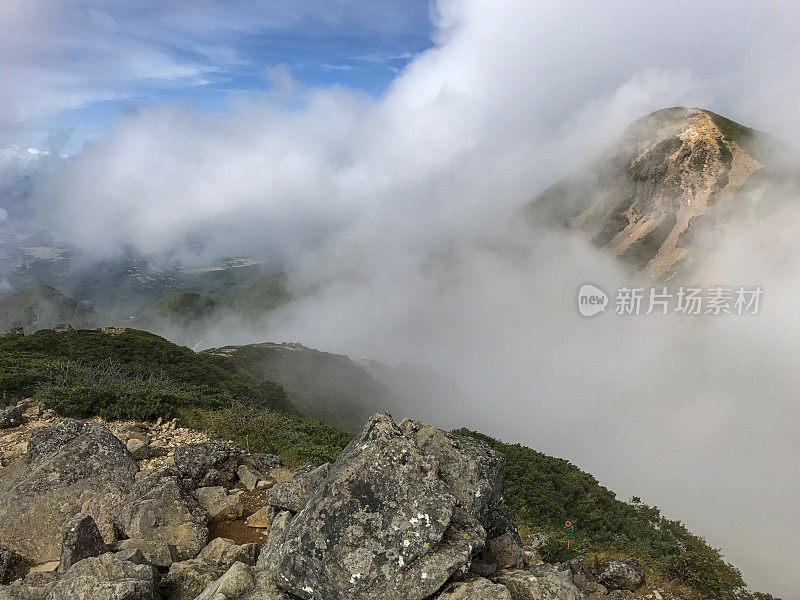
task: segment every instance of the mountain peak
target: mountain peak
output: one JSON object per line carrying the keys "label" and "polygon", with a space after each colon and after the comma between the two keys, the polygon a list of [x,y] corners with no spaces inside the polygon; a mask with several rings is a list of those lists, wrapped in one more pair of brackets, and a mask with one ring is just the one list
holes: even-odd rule
{"label": "mountain peak", "polygon": [[797,186],[799,169],[795,151],[775,138],[704,109],[673,107],[654,112],[637,120],[626,129],[618,143],[584,171],[563,180],[543,193],[529,205],[529,214],[537,220],[544,213],[555,214],[562,223],[585,234],[596,245],[607,250],[648,279],[665,279],[693,270],[714,249],[704,234],[702,244],[697,233],[700,228],[718,235],[733,219],[772,208],[787,181]]}

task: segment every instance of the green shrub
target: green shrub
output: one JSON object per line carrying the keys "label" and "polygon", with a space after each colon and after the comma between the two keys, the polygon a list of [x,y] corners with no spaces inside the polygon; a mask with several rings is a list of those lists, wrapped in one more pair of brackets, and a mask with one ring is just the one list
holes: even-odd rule
{"label": "green shrub", "polygon": [[739,592],[745,585],[738,570],[712,556],[690,552],[684,552],[668,558],[665,565],[665,573],[668,577],[703,593],[714,597],[735,600],[739,597]]}
{"label": "green shrub", "polygon": [[228,358],[196,353],[147,332],[129,330],[120,335],[108,335],[94,330],[59,334],[44,329],[30,336],[0,338],[0,394],[19,397],[52,387],[70,387],[109,388],[132,391],[148,390],[151,395],[189,393],[201,407],[221,406],[236,401],[289,412],[291,407],[283,388],[274,382],[255,377]]}
{"label": "green shrub", "polygon": [[159,417],[174,418],[179,401],[176,395],[156,392],[149,390],[117,390],[110,388],[79,387],[53,387],[45,389],[42,395],[45,407],[52,409],[62,416],[85,418],[97,416],[108,420],[121,419],[150,420]]}
{"label": "green shrub", "polygon": [[249,443],[250,451],[261,451],[279,455],[287,466],[293,468],[308,464],[319,464],[335,461],[343,449],[352,439],[351,435],[339,429],[317,422],[304,420],[287,414],[256,407],[241,405],[236,405],[220,410],[207,410],[188,407],[180,411],[180,420],[192,428],[207,430],[222,438],[234,441],[243,448]]}
{"label": "green shrub", "polygon": [[577,541],[573,541],[568,549],[566,539],[551,538],[541,552],[543,560],[552,563],[560,563],[589,553],[587,547],[580,545]]}

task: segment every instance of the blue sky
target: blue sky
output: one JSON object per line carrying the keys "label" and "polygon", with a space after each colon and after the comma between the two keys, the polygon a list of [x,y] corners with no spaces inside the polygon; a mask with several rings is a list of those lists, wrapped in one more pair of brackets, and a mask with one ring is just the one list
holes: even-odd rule
{"label": "blue sky", "polygon": [[215,3],[185,2],[166,4],[152,1],[75,3],[34,0],[23,5],[0,7],[0,74],[7,84],[0,96],[0,145],[41,146],[53,131],[72,130],[72,136],[65,150],[73,152],[86,140],[102,136],[126,111],[149,104],[188,103],[204,111],[224,111],[230,92],[269,89],[272,85],[264,73],[268,68],[283,64],[298,84],[314,87],[341,85],[379,96],[403,67],[419,53],[432,46],[431,8],[426,0],[393,0],[312,2],[307,0]]}

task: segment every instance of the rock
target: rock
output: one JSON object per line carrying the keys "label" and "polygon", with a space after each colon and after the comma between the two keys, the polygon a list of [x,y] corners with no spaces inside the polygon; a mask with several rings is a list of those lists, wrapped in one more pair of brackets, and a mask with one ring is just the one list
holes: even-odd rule
{"label": "rock", "polygon": [[[476,517],[488,515],[499,504],[500,492],[492,488],[493,482],[502,482],[504,476],[490,470],[504,468],[499,455],[475,439],[465,442],[434,432],[422,431],[423,426],[399,428],[387,413],[374,416],[341,454],[322,483],[281,533],[277,516],[266,545],[278,548],[262,552],[258,564],[274,574],[278,587],[305,600],[314,598],[360,600],[394,599],[421,600],[434,594],[457,571],[465,571],[473,553],[482,549],[486,533]],[[462,467],[457,465],[459,448],[464,450]],[[430,451],[424,452],[415,440],[420,440]],[[443,456],[444,464],[434,456],[437,452]]]}
{"label": "rock", "polygon": [[163,541],[157,541],[137,539],[126,539],[120,541],[115,544],[115,548],[118,552],[137,552],[141,553],[146,562],[157,567],[167,568],[180,559],[177,549],[173,544]]}
{"label": "rock", "polygon": [[487,541],[479,559],[485,563],[495,565],[499,569],[521,569],[527,566],[526,556],[516,527],[502,511],[494,510],[487,519]]}
{"label": "rock", "polygon": [[238,545],[232,540],[224,538],[215,538],[204,548],[198,556],[198,559],[206,560],[224,565],[224,569],[228,569],[236,562],[241,562],[251,566],[255,565],[258,555],[258,545],[254,543],[241,545]]}
{"label": "rock", "polygon": [[498,569],[497,565],[492,563],[486,563],[479,559],[473,559],[470,565],[469,572],[471,574],[480,577],[487,577],[497,571]]}
{"label": "rock", "polygon": [[477,578],[466,581],[450,583],[435,597],[440,600],[514,600],[506,587],[483,578]]}
{"label": "rock", "polygon": [[[180,558],[185,559],[194,558],[207,543],[208,533],[208,513],[200,507],[196,499],[184,485],[177,472],[170,469],[163,469],[146,474],[136,483],[123,502],[115,511],[115,522],[119,530],[128,538],[172,544],[176,547]],[[147,553],[143,547],[142,552]]]}
{"label": "rock", "polygon": [[241,518],[244,506],[242,498],[237,494],[228,494],[226,489],[221,486],[212,486],[195,489],[195,494],[201,507],[207,511],[210,517],[211,522],[223,520],[234,520]]}
{"label": "rock", "polygon": [[169,600],[193,600],[227,571],[234,564],[238,562],[251,566],[255,564],[258,549],[257,544],[237,545],[232,540],[221,538],[215,538],[201,552],[197,558],[181,562],[174,563],[162,581],[159,590],[164,597]]}
{"label": "rock", "polygon": [[608,592],[604,586],[591,579],[585,574],[581,572],[573,573],[573,582],[578,589],[585,594],[590,594],[593,596],[605,596]]}
{"label": "rock", "polygon": [[145,460],[149,458],[150,454],[148,444],[143,440],[135,438],[129,438],[126,444],[127,448],[135,460]]}
{"label": "rock", "polygon": [[526,536],[522,541],[525,549],[538,552],[540,553],[547,545],[550,541],[550,538],[545,534],[537,532]]}
{"label": "rock", "polygon": [[19,406],[8,406],[3,409],[0,409],[0,429],[13,428],[23,424],[23,413]]}
{"label": "rock", "polygon": [[268,504],[282,510],[287,510],[294,513],[299,512],[315,491],[322,485],[330,470],[330,464],[326,463],[318,467],[306,466],[294,472],[292,479],[288,482],[277,483],[267,491],[265,497]]}
{"label": "rock", "polygon": [[175,467],[185,476],[191,479],[196,487],[221,486],[230,487],[234,484],[237,470],[241,460],[241,452],[222,442],[216,441],[203,442],[205,443],[190,444],[178,447],[175,451],[174,456]]}
{"label": "rock", "polygon": [[266,476],[265,475],[265,479],[259,481],[256,485],[256,489],[260,490],[264,490],[269,489],[275,485],[276,481],[270,475]]}
{"label": "rock", "polygon": [[253,569],[242,563],[237,562],[221,577],[204,591],[196,600],[289,600],[289,596],[277,588],[267,573]]}
{"label": "rock", "polygon": [[565,576],[567,572],[559,572],[552,568],[548,567],[537,571],[515,570],[507,570],[501,571],[490,577],[492,582],[505,586],[509,592],[513,600],[581,600],[581,594],[577,587]]}
{"label": "rock", "polygon": [[166,456],[168,455],[170,451],[168,447],[159,442],[154,442],[149,445],[149,453],[151,458],[156,458]]}
{"label": "rock", "polygon": [[0,336],[1,337],[24,336],[24,327],[15,327],[17,328],[12,328],[4,331]]}
{"label": "rock", "polygon": [[56,572],[61,561],[50,561],[48,562],[36,565],[30,568],[29,573],[43,573]]}
{"label": "rock", "polygon": [[121,560],[110,552],[97,557],[88,558],[75,564],[50,591],[47,600],[155,600],[155,586],[157,575],[155,569],[149,565],[140,565],[129,561]]}
{"label": "rock", "polygon": [[256,567],[265,571],[270,571],[280,558],[280,554],[282,550],[283,542],[290,524],[293,517],[289,511],[282,511],[273,518],[270,527],[267,542],[262,549],[258,557]]}
{"label": "rock", "polygon": [[635,590],[645,583],[645,570],[643,565],[635,559],[631,558],[626,558],[621,560],[614,560],[607,563],[602,571],[597,577],[597,581],[609,590]]}
{"label": "rock", "polygon": [[265,453],[251,453],[253,454],[244,455],[241,461],[241,463],[264,475],[268,475],[271,470],[279,468],[283,466],[282,460],[276,455]]}
{"label": "rock", "polygon": [[131,548],[129,549],[120,550],[115,553],[116,558],[120,560],[124,560],[138,564],[143,565],[148,563],[147,559],[139,548]]}
{"label": "rock", "polygon": [[36,405],[27,408],[23,413],[23,417],[30,419],[37,419],[41,416],[42,410],[40,406]]}
{"label": "rock", "polygon": [[30,573],[23,579],[19,579],[15,581],[8,587],[0,586],[0,600],[46,600],[50,591],[59,580],[60,575],[54,572],[46,573]]}
{"label": "rock", "polygon": [[9,583],[22,576],[24,567],[24,559],[17,553],[0,547],[0,584],[4,585]]}
{"label": "rock", "polygon": [[254,470],[246,465],[243,464],[238,467],[237,474],[243,486],[250,491],[254,490],[259,481],[264,480],[264,475]]}
{"label": "rock", "polygon": [[67,420],[57,425],[37,428],[33,431],[28,446],[26,464],[0,479],[0,546],[16,551],[35,564],[60,559],[62,536],[61,527],[66,520],[80,512],[92,515],[107,543],[115,539],[112,511],[113,506],[122,500],[133,485],[138,466],[122,443],[105,428],[96,424]]}
{"label": "rock", "polygon": [[505,456],[477,439],[463,436],[458,436],[419,422],[406,419],[399,424],[399,428],[407,438],[411,439],[426,455],[433,456],[438,462],[442,477],[453,490],[459,505],[470,514],[476,517],[481,524],[486,526],[490,513],[501,503],[504,486]]}
{"label": "rock", "polygon": [[247,526],[255,528],[268,528],[276,513],[276,509],[274,507],[266,506],[260,509],[248,517],[245,522]]}
{"label": "rock", "polygon": [[128,331],[126,328],[118,328],[110,326],[100,327],[100,331],[104,334],[108,335],[115,336],[121,335]]}
{"label": "rock", "polygon": [[61,323],[56,325],[52,330],[56,333],[71,333],[76,331],[70,324],[65,323]]}
{"label": "rock", "polygon": [[106,551],[106,545],[93,518],[88,514],[79,513],[67,522],[62,529],[63,540],[58,571],[62,573],[67,571],[72,565],[86,558],[98,556]]}

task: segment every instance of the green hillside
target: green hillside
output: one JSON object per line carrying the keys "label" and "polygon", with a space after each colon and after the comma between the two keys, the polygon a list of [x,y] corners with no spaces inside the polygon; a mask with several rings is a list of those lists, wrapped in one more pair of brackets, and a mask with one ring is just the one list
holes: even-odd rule
{"label": "green hillside", "polygon": [[295,344],[262,343],[243,346],[231,346],[207,350],[207,354],[227,357],[256,378],[262,378],[279,383],[287,392],[289,400],[299,415],[309,419],[321,421],[354,432],[358,431],[366,420],[375,412],[390,410],[391,406],[392,392],[361,364],[346,356],[323,352]]}
{"label": "green hillside", "polygon": [[114,330],[112,334],[97,330],[65,333],[42,330],[30,336],[9,336],[0,338],[0,392],[9,398],[36,394],[49,406],[64,414],[143,419],[174,416],[184,406],[216,408],[236,402],[290,411],[285,392],[280,386],[262,378],[257,380],[227,358],[199,354],[150,333],[134,330]]}

